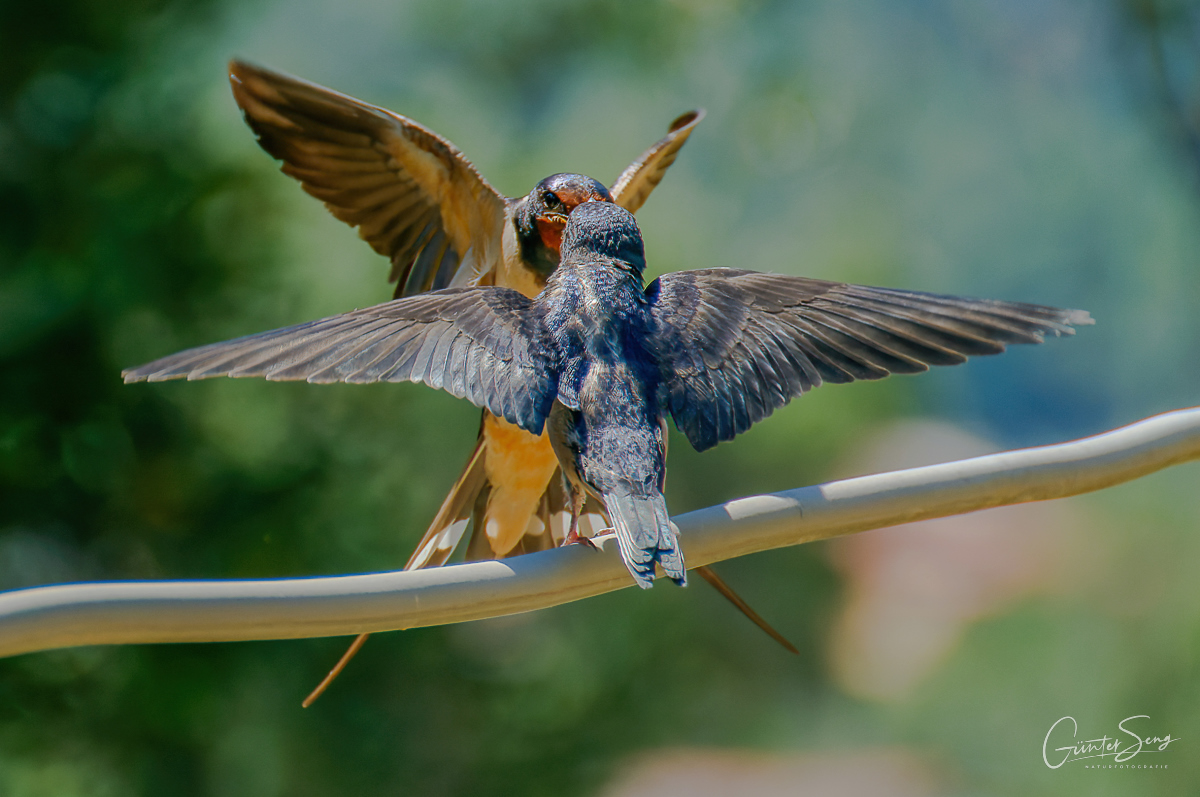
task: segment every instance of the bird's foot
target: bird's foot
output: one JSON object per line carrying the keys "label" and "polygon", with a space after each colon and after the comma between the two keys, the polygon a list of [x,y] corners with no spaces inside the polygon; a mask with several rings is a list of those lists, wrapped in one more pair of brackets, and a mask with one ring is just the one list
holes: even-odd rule
{"label": "bird's foot", "polygon": [[562,545],[574,545],[578,544],[594,549],[599,548],[590,538],[580,535],[574,530],[570,530],[563,541]]}

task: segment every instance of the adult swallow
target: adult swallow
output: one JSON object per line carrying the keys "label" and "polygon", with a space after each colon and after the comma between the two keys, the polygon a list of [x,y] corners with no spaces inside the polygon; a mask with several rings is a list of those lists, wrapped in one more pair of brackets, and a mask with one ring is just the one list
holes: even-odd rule
{"label": "adult swallow", "polygon": [[[452,143],[411,119],[300,79],[235,60],[229,64],[233,95],[264,150],[283,162],[282,171],[300,181],[305,191],[322,200],[336,217],[359,229],[360,236],[390,261],[396,298],[454,286],[491,285],[514,289],[531,298],[540,293],[558,263],[562,233],[571,209],[587,201],[614,202],[635,213],[661,180],[704,113],[694,110],[675,119],[666,135],[630,164],[612,185],[611,191],[598,181],[580,174],[555,174],[539,182],[525,197],[507,198],[498,193]],[[467,551],[468,559],[496,558],[555,546],[565,531],[565,497],[556,474],[558,464],[546,436],[532,434],[484,410],[477,444],[455,485],[405,567],[411,569],[443,564],[458,546],[470,520],[475,520]]]}
{"label": "adult swallow", "polygon": [[645,260],[641,236],[632,214],[611,203],[590,202],[574,209],[563,234],[560,264],[534,300],[504,287],[453,287],[295,326],[188,350],[125,372],[126,382],[221,376],[356,383],[413,381],[447,390],[536,435],[548,425],[553,446],[568,481],[573,530],[586,493],[603,501],[612,519],[622,558],[639,587],[651,587],[656,564],[676,583],[686,583],[684,558],[662,494],[665,472],[665,422],[668,415],[697,451],[731,439],[794,398],[825,382],[841,383],[961,363],[970,356],[1001,353],[1009,343],[1041,343],[1045,334],[1073,334],[1072,326],[1093,323],[1086,311],[861,286],[733,269],[715,269],[670,273],[643,287]]}

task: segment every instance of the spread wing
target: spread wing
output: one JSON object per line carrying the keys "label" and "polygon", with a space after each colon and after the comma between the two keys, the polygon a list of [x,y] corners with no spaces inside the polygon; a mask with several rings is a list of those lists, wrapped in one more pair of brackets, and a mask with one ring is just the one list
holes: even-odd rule
{"label": "spread wing", "polygon": [[230,78],[234,96],[264,150],[283,162],[282,171],[300,181],[305,191],[322,200],[336,217],[359,229],[360,236],[393,263],[389,279],[397,282],[397,297],[447,287],[460,269],[475,274],[487,270],[500,251],[506,200],[486,181],[454,145],[410,119],[303,80],[235,60],[230,63]]}
{"label": "spread wing", "polygon": [[406,298],[332,317],[192,349],[122,372],[126,382],[218,377],[264,377],[269,380],[305,380],[316,383],[421,382],[467,400],[534,433],[540,433],[557,391],[557,366],[528,298],[511,289],[486,287],[447,290]]}
{"label": "spread wing", "polygon": [[648,149],[623,171],[611,188],[611,193],[616,203],[631,212],[636,212],[663,178],[668,168],[674,163],[679,151],[695,128],[706,114],[703,109],[685,113],[672,122],[667,135]]}
{"label": "spread wing", "polygon": [[969,356],[1001,353],[1009,343],[1040,343],[1045,334],[1074,334],[1071,325],[1094,323],[1086,312],[1019,303],[946,296],[728,269],[714,269],[666,274],[646,289],[656,326],[653,344],[660,355],[668,406],[677,426],[698,451],[733,438],[793,398],[825,382],[839,383],[928,370],[929,366],[963,363]]}

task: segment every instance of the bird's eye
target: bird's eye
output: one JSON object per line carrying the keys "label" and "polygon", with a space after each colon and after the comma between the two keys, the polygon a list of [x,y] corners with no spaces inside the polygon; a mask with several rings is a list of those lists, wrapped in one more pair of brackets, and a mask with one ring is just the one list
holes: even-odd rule
{"label": "bird's eye", "polygon": [[542,200],[545,206],[549,208],[561,207],[562,204],[558,197],[553,192],[547,191],[543,194]]}

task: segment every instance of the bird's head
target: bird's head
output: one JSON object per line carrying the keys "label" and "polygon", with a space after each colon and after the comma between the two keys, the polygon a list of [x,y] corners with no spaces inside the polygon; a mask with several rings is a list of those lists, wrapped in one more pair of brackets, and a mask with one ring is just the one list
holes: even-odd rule
{"label": "bird's head", "polygon": [[613,203],[589,202],[577,207],[570,215],[562,237],[561,252],[563,259],[578,253],[587,253],[603,256],[626,266],[640,278],[645,268],[644,243],[633,214]]}
{"label": "bird's head", "polygon": [[547,276],[558,264],[563,232],[570,214],[579,205],[590,202],[613,203],[613,198],[605,186],[592,178],[578,174],[555,174],[539,182],[527,196],[517,214],[515,220],[523,257],[535,269]]}

